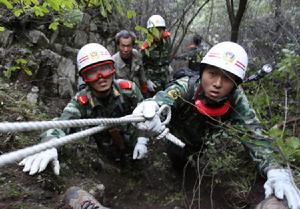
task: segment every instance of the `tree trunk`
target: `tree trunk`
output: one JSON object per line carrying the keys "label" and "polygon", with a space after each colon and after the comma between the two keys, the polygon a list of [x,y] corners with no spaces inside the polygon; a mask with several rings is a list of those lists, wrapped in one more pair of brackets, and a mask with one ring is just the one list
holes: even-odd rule
{"label": "tree trunk", "polygon": [[274,16],[275,16],[274,18],[276,22],[275,31],[278,32],[280,30],[282,22],[281,9],[281,0],[275,0]]}
{"label": "tree trunk", "polygon": [[235,15],[234,6],[233,0],[226,0],[227,11],[228,13],[231,26],[231,41],[236,42],[237,42],[238,38],[240,24],[244,13],[246,9],[247,1],[249,0],[240,0],[239,2],[239,6],[237,11]]}

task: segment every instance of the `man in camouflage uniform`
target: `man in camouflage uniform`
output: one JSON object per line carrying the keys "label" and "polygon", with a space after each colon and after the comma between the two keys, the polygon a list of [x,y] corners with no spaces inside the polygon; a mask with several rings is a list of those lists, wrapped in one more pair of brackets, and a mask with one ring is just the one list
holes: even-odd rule
{"label": "man in camouflage uniform", "polygon": [[[99,44],[91,43],[82,47],[79,51],[77,57],[77,63],[79,74],[83,79],[83,81],[87,84],[85,88],[78,92],[71,100],[64,109],[61,115],[57,120],[69,120],[74,119],[120,117],[130,114],[137,104],[143,100],[141,93],[136,84],[130,81],[121,79],[114,79],[115,72],[113,59],[106,48]],[[106,131],[100,133],[93,136],[100,150],[105,152],[111,158],[116,161],[122,161],[134,148],[133,159],[139,159],[143,158],[147,151],[147,144],[148,138],[142,137],[138,137],[136,142],[137,135],[132,131],[134,127],[129,124],[123,125],[121,129],[111,128]],[[51,148],[31,156],[26,157],[19,165],[24,165],[23,171],[27,172],[31,175],[35,174],[44,170],[49,162],[52,162],[54,173],[58,176],[60,167],[56,148]],[[59,129],[50,129],[41,135],[42,141],[63,137],[70,132]]]}
{"label": "man in camouflage uniform", "polygon": [[156,92],[160,90],[163,90],[170,79],[172,71],[170,64],[171,60],[171,45],[170,32],[166,31],[166,27],[165,20],[159,15],[153,15],[148,19],[147,24],[147,28],[150,32],[150,33],[155,34],[155,32],[150,31],[158,30],[159,34],[159,38],[154,35],[154,39],[152,43],[148,43],[146,40],[140,48],[143,58],[143,62],[146,73],[149,80],[148,85],[148,89],[152,91],[152,92]]}
{"label": "man in camouflage uniform", "polygon": [[244,79],[248,61],[248,56],[244,49],[238,44],[231,42],[223,42],[216,45],[210,49],[203,59],[200,66],[200,76],[183,77],[171,82],[168,88],[164,91],[158,92],[154,97],[143,102],[137,106],[133,113],[136,114],[142,114],[150,120],[136,125],[139,129],[146,132],[150,135],[157,135],[165,132],[165,127],[156,113],[160,106],[164,104],[168,105],[172,107],[172,119],[170,125],[171,131],[186,143],[184,150],[170,143],[167,148],[168,155],[173,162],[175,166],[181,167],[187,161],[189,156],[198,151],[208,138],[205,136],[210,136],[226,126],[227,123],[241,125],[250,132],[251,140],[240,140],[243,145],[250,151],[250,154],[254,161],[258,162],[260,170],[263,174],[267,176],[267,180],[264,186],[266,198],[273,194],[279,199],[286,198],[290,208],[295,209],[300,209],[300,191],[295,185],[293,178],[289,170],[284,168],[272,155],[271,140],[261,134],[262,129],[254,111],[250,106],[248,101],[242,89],[238,86]]}
{"label": "man in camouflage uniform", "polygon": [[144,70],[142,59],[142,55],[135,49],[133,49],[135,42],[136,37],[134,33],[126,30],[123,30],[116,34],[115,38],[115,42],[117,47],[119,51],[113,55],[114,63],[115,61],[116,74],[116,78],[126,79],[135,82],[140,89],[143,95],[146,95],[148,91],[147,85],[147,81]]}
{"label": "man in camouflage uniform", "polygon": [[198,72],[200,67],[200,63],[203,57],[203,48],[202,50],[200,46],[201,44],[201,37],[198,35],[194,35],[196,36],[193,36],[191,44],[189,44],[187,48],[188,50],[188,51],[180,55],[175,57],[175,60],[184,60],[188,61],[188,68],[194,71],[196,71]]}

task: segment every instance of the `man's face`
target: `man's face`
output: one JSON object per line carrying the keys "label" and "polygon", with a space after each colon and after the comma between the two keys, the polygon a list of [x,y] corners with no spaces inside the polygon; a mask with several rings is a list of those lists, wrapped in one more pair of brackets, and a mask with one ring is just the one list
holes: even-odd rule
{"label": "man's face", "polygon": [[119,42],[118,47],[120,54],[121,58],[126,59],[130,57],[132,53],[133,46],[132,42],[132,38],[130,37],[128,38],[120,38]]}
{"label": "man's face", "polygon": [[101,93],[99,92],[104,92],[108,91],[111,87],[112,85],[113,75],[109,76],[111,77],[105,78],[101,78],[98,80],[94,82],[90,83],[90,87],[94,89],[95,91]]}
{"label": "man's face", "polygon": [[112,84],[113,76],[115,72],[113,64],[113,62],[109,61],[107,62],[99,63],[94,66],[90,67],[82,72],[83,79],[91,88],[97,92],[102,93],[100,92],[105,92],[111,88]]}
{"label": "man's face", "polygon": [[233,89],[235,85],[235,83],[234,78],[230,77],[230,75],[225,73],[225,71],[224,71],[219,68],[213,66],[207,65],[204,69],[202,75],[201,81],[202,87],[206,97],[207,97],[212,100],[217,102],[221,99],[229,94]]}

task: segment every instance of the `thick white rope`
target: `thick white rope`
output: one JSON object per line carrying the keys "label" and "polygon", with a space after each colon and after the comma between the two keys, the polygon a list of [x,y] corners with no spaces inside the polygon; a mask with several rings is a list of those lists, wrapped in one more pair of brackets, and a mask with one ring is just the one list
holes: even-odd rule
{"label": "thick white rope", "polygon": [[1,155],[0,156],[0,167],[10,163],[13,163],[17,161],[21,160],[26,157],[37,153],[42,151],[53,147],[57,147],[71,142],[94,134],[102,131],[108,128],[110,126],[98,126],[72,134],[59,138],[55,138],[45,142],[22,149],[8,153]]}
{"label": "thick white rope", "polygon": [[134,122],[142,122],[146,119],[142,116],[138,116],[128,115],[128,116],[117,118],[111,118],[89,119],[79,119],[71,120],[49,121],[43,121],[21,122],[6,122],[0,123],[0,132],[4,133],[13,132],[35,131],[38,130],[47,130],[51,128],[59,128],[64,129],[62,128],[79,127],[102,125],[104,126],[109,125],[115,125]]}
{"label": "thick white rope", "polygon": [[[142,116],[128,115],[123,117],[117,118],[110,118],[88,119],[80,119],[70,120],[48,121],[44,121],[22,122],[6,122],[0,123],[0,132],[4,133],[13,132],[33,131],[36,130],[47,130],[51,128],[60,128],[81,127],[87,126],[102,125],[104,126],[109,125],[116,125],[120,124],[129,123],[144,122],[146,119]],[[163,124],[168,124],[171,118],[171,112],[170,107],[166,105],[162,105],[158,112],[159,116],[163,111],[167,112],[167,116]]]}
{"label": "thick white rope", "polygon": [[[126,123],[138,122],[142,122],[146,120],[145,118],[141,116],[128,115],[120,118],[113,118],[91,119],[83,119],[64,121],[48,121],[32,122],[10,123],[0,123],[0,132],[8,132],[7,130],[21,131],[38,130],[48,128],[63,128],[83,126],[101,124],[101,126],[94,127],[89,129],[59,138],[57,138],[35,145],[15,151],[1,155],[0,156],[0,167],[7,164],[15,162],[22,159],[27,156],[32,155],[47,149],[54,147],[58,147],[71,142],[94,134],[102,131],[114,125]],[[185,145],[182,141],[170,133],[163,134],[166,139],[183,148]],[[163,121],[163,125],[169,123],[171,116],[170,106],[163,105],[160,109],[158,113],[159,115],[166,110],[167,114],[165,121]],[[160,134],[156,137],[160,140]]]}

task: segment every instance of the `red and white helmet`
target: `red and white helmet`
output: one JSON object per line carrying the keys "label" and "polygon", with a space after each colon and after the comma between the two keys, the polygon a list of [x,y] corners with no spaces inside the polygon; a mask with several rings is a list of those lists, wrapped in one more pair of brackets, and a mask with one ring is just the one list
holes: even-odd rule
{"label": "red and white helmet", "polygon": [[236,43],[227,41],[228,42],[223,42],[219,43],[214,46],[208,51],[204,57],[201,62],[201,64],[206,64],[210,65],[215,66],[233,74],[242,80],[243,80],[245,76],[248,63],[248,56],[246,52],[243,47]]}
{"label": "red and white helmet", "polygon": [[114,62],[112,57],[108,50],[103,46],[97,43],[90,43],[85,45],[79,50],[79,51],[77,55],[77,65],[79,73],[85,68],[94,64],[105,61],[110,61]]}
{"label": "red and white helmet", "polygon": [[159,15],[153,15],[148,19],[147,24],[147,29],[149,29],[155,27],[166,27],[166,24],[164,18]]}

